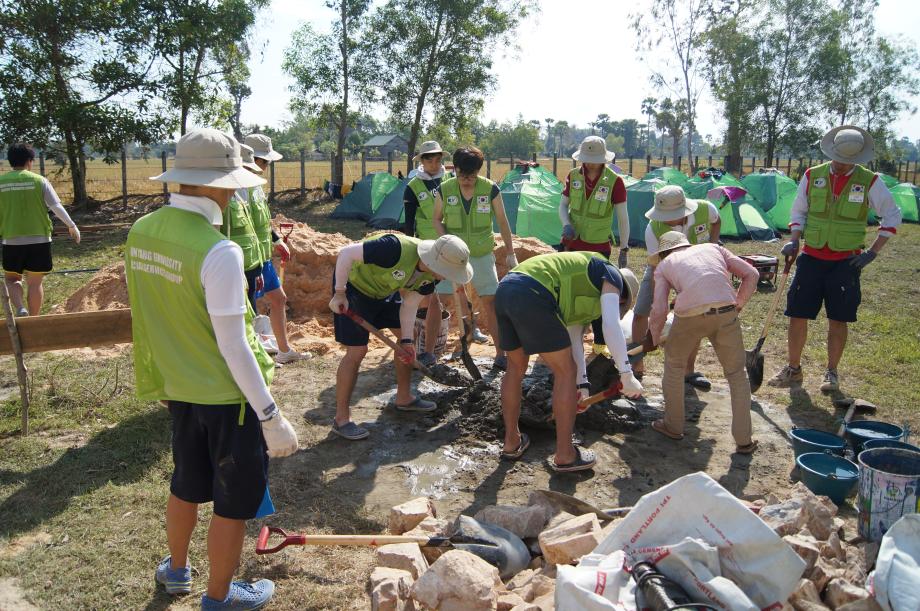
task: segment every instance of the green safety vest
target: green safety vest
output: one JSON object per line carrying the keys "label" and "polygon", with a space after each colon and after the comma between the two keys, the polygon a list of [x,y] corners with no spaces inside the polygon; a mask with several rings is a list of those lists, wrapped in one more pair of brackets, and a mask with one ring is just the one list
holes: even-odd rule
{"label": "green safety vest", "polygon": [[557,301],[562,321],[567,326],[579,324],[585,325],[601,316],[600,291],[591,281],[588,272],[588,265],[592,257],[608,262],[601,254],[589,252],[563,252],[534,256],[516,266],[512,271],[525,274],[533,278],[550,291]]}
{"label": "green safety vest", "polygon": [[[692,225],[689,229],[687,237],[690,244],[695,245],[709,242],[710,236],[709,205],[704,201],[700,201],[698,206],[693,215]],[[653,220],[650,223],[654,234],[659,240],[665,233],[676,230],[676,228],[661,221]]]}
{"label": "green safety vest", "polygon": [[270,261],[272,256],[272,237],[271,214],[267,199],[264,194],[264,191],[259,187],[253,187],[248,189],[248,198],[249,212],[254,230],[260,245],[261,253],[261,262]]}
{"label": "green safety vest", "polygon": [[[421,240],[417,238],[394,234],[390,234],[397,237],[402,248],[400,259],[394,267],[384,268],[373,264],[359,263],[354,264],[348,275],[348,281],[355,288],[363,294],[373,299],[383,300],[403,288],[412,291],[418,291],[422,285],[435,282],[435,276],[430,272],[421,272],[417,270],[417,265],[420,259],[418,253],[418,245]],[[366,237],[365,241],[379,238],[383,236],[378,235]]]}
{"label": "green safety vest", "polygon": [[408,185],[415,195],[418,202],[418,206],[416,214],[416,234],[420,239],[431,240],[436,240],[439,236],[433,225],[434,211],[434,198],[431,192],[425,185],[424,181],[416,176],[409,181]]}
{"label": "green safety vest", "polygon": [[808,197],[808,213],[804,231],[805,243],[812,248],[820,249],[828,246],[835,251],[857,250],[864,246],[867,220],[869,212],[868,193],[875,173],[860,165],[856,165],[846,185],[838,197],[834,197],[830,176],[830,162],[809,169]]}
{"label": "green safety vest", "polygon": [[569,174],[569,215],[578,238],[589,243],[605,243],[610,241],[614,210],[612,199],[613,189],[619,176],[606,165],[597,182],[590,198],[586,199],[585,180],[580,168],[573,168]]}
{"label": "green safety vest", "polygon": [[249,206],[234,195],[223,213],[223,223],[220,230],[225,236],[240,246],[243,252],[243,262],[244,270],[248,271],[257,267],[265,261],[262,255],[262,248],[251,218],[249,214]]}
{"label": "green safety vest", "polygon": [[460,237],[469,247],[471,257],[480,257],[492,253],[494,246],[492,199],[491,195],[494,182],[481,176],[477,178],[469,213],[467,213],[463,205],[459,182],[455,177],[441,182],[440,191],[442,196],[444,225],[448,233]]}
{"label": "green safety vest", "polygon": [[51,237],[52,225],[43,196],[43,178],[39,175],[26,170],[16,170],[0,175],[0,234],[5,238],[13,238],[27,236],[40,236]]}
{"label": "green safety vest", "polygon": [[[208,252],[225,238],[201,214],[166,206],[139,219],[129,232],[125,249],[125,268],[131,309],[137,397],[147,400],[171,400],[202,404],[243,404],[245,400],[219,350],[206,305],[204,290],[200,278],[201,267]],[[252,328],[253,311],[247,300],[245,319],[247,341],[254,354],[266,383],[270,383],[274,374],[274,364],[259,342]]]}

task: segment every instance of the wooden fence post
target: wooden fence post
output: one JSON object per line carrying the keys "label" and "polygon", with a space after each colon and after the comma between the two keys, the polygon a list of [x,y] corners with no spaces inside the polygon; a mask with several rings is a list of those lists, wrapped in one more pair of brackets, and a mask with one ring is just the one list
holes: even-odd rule
{"label": "wooden fence post", "polygon": [[[161,152],[161,163],[162,171],[164,174],[167,170],[167,153],[165,150]],[[168,203],[169,196],[168,185],[165,181],[163,185],[164,205]]]}
{"label": "wooden fence post", "polygon": [[651,155],[647,153],[646,158],[646,166],[645,171],[647,174],[650,170],[651,168]]}
{"label": "wooden fence post", "polygon": [[557,176],[557,168],[558,156],[556,152],[553,152],[553,174]]}
{"label": "wooden fence post", "polygon": [[915,160],[914,165],[913,181],[912,181],[915,185],[917,184],[918,174],[918,160]]}
{"label": "wooden fence post", "polygon": [[123,145],[121,152],[121,170],[122,196],[123,204],[127,209],[128,200],[127,177],[127,162],[126,145]]}
{"label": "wooden fence post", "polygon": [[629,163],[628,164],[628,171],[629,175],[633,175],[633,157],[631,154],[628,159]]}
{"label": "wooden fence post", "polygon": [[487,178],[491,179],[491,159],[490,157],[486,157]]}
{"label": "wooden fence post", "polygon": [[713,158],[711,154],[709,154],[708,157],[708,167],[713,167]]}
{"label": "wooden fence post", "polygon": [[330,176],[329,183],[335,183],[335,161],[336,153],[332,152],[334,153],[330,153]]}
{"label": "wooden fence post", "polygon": [[361,176],[362,178],[366,177],[367,174],[366,169],[366,151],[362,151],[361,154]]}
{"label": "wooden fence post", "polygon": [[389,174],[392,174],[392,150],[391,150],[387,152],[387,164],[388,170],[387,170]]}
{"label": "wooden fence post", "polygon": [[532,154],[532,162],[535,163],[537,162],[537,154],[538,153],[534,152]]}
{"label": "wooden fence post", "polygon": [[27,436],[29,432],[29,402],[28,379],[18,331],[9,300],[9,296],[5,281],[0,283],[0,296],[12,347],[16,362],[17,374],[20,391],[20,396],[22,405],[21,418],[21,431],[23,436]]}
{"label": "wooden fence post", "polygon": [[809,155],[808,162],[808,166],[809,168],[812,167],[813,163],[813,158],[810,156]]}
{"label": "wooden fence post", "polygon": [[667,155],[663,155],[662,158],[662,167],[666,167],[667,165]]}
{"label": "wooden fence post", "polygon": [[306,193],[306,153],[305,148],[300,148],[300,196],[304,197]]}
{"label": "wooden fence post", "polygon": [[574,158],[572,158],[572,168],[573,170],[576,166],[576,162]]}
{"label": "wooden fence post", "polygon": [[754,156],[752,156],[751,163],[751,172],[753,173],[756,169],[756,157]]}
{"label": "wooden fence post", "polygon": [[694,167],[699,168],[699,157],[697,154],[694,158]]}
{"label": "wooden fence post", "polygon": [[901,160],[898,161],[897,172],[897,178],[899,182],[902,182],[901,178],[901,174],[902,162]]}
{"label": "wooden fence post", "polygon": [[509,156],[509,171],[514,168],[514,153],[512,152]]}
{"label": "wooden fence post", "polygon": [[272,201],[274,200],[275,192],[275,163],[273,162],[269,164],[270,170],[270,193],[269,200]]}
{"label": "wooden fence post", "polygon": [[39,164],[40,174],[45,177],[45,154],[43,150],[42,149],[39,153]]}
{"label": "wooden fence post", "polygon": [[677,156],[676,161],[676,167],[680,172],[682,169],[682,156]]}
{"label": "wooden fence post", "polygon": [[790,156],[787,160],[787,173],[786,171],[787,176],[792,173],[791,172],[792,166],[792,161],[791,154]]}

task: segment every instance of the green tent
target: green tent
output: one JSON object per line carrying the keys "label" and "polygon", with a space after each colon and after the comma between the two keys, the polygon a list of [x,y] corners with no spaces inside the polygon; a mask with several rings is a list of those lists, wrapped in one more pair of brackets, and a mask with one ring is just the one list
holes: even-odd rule
{"label": "green tent", "polygon": [[402,204],[402,189],[404,182],[386,172],[379,172],[368,175],[354,183],[351,191],[340,203],[330,215],[330,218],[339,219],[355,219],[369,221],[374,217],[387,197],[395,191],[399,193],[400,208]]}
{"label": "green tent", "polygon": [[719,177],[707,174],[706,177],[695,176],[687,180],[683,187],[688,198],[697,199],[706,199],[709,190],[719,187],[727,187],[729,186],[742,187],[742,183],[732,175],[726,173]]}
{"label": "green tent", "polygon": [[901,182],[896,178],[890,175],[879,172],[877,174],[883,181],[890,190]]}
{"label": "green tent", "polygon": [[686,185],[689,179],[684,173],[677,169],[670,167],[661,167],[647,173],[643,178],[643,180],[659,179],[668,184],[672,184],[682,186],[682,187]]}
{"label": "green tent", "polygon": [[[630,225],[630,235],[629,239],[630,245],[637,245],[644,246],[645,229],[650,221],[643,215],[653,207],[655,192],[667,184],[663,179],[654,177],[649,179],[645,178],[627,187],[627,202]],[[617,219],[615,214],[613,225],[613,235],[618,237],[619,233]]]}
{"label": "green tent", "polygon": [[773,227],[766,214],[754,199],[746,197],[734,202],[729,202],[725,197],[722,203],[715,203],[719,209],[721,221],[720,236],[725,238],[739,240],[773,241],[776,237]]}
{"label": "green tent", "polygon": [[774,229],[780,231],[787,231],[792,207],[797,192],[798,186],[796,182],[785,175],[773,173],[745,175],[741,180],[741,184],[760,205]]}
{"label": "green tent", "polygon": [[[563,185],[551,172],[539,166],[525,166],[516,167],[506,174],[499,186],[501,191],[505,209],[512,232],[520,237],[535,237],[549,245],[559,245],[562,228],[558,213]],[[495,231],[499,231],[496,224]]]}
{"label": "green tent", "polygon": [[404,208],[404,202],[403,195],[409,179],[397,180],[397,184],[382,200],[371,218],[367,223],[368,226],[379,229],[402,229],[405,223]]}
{"label": "green tent", "polygon": [[903,220],[916,223],[920,220],[918,217],[918,194],[919,188],[910,183],[904,182],[889,188],[895,201],[901,211]]}

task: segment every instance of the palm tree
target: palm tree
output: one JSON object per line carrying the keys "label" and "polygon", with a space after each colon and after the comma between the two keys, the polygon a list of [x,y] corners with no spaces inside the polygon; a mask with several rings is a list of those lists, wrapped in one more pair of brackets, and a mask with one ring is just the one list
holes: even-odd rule
{"label": "palm tree", "polygon": [[555,120],[551,118],[545,118],[547,138],[545,147],[548,152],[552,152],[555,151],[555,142],[553,138],[552,126]]}
{"label": "palm tree", "polygon": [[650,131],[656,110],[657,99],[653,97],[647,97],[642,101],[642,105],[641,107],[642,113],[648,116],[646,135],[646,147],[647,155],[651,153]]}

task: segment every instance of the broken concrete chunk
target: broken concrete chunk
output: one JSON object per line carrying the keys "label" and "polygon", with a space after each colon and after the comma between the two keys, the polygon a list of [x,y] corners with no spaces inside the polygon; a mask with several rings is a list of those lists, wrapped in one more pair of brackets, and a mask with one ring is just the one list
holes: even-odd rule
{"label": "broken concrete chunk", "polygon": [[463,609],[469,611],[492,610],[497,607],[498,593],[505,590],[497,569],[475,555],[462,550],[450,550],[438,559],[415,583],[412,588],[412,598],[432,609]]}
{"label": "broken concrete chunk", "polygon": [[764,506],[759,513],[760,518],[780,536],[792,535],[800,531],[803,527],[807,527],[811,534],[819,541],[825,541],[834,529],[833,519],[837,511],[836,506],[826,497],[815,495],[800,482],[793,488],[791,497],[783,502]]}
{"label": "broken concrete chunk", "polygon": [[784,536],[783,539],[806,563],[806,571],[811,570],[820,554],[819,543],[812,537],[800,534]]}
{"label": "broken concrete chunk", "polygon": [[564,511],[561,511],[549,519],[544,529],[549,529],[554,528],[565,522],[577,517],[574,515]]}
{"label": "broken concrete chunk", "polygon": [[409,572],[414,579],[418,579],[428,568],[428,563],[422,553],[418,543],[400,543],[380,546],[377,550],[377,563],[379,567],[384,567],[403,570]]}
{"label": "broken concrete chunk", "polygon": [[836,609],[845,604],[864,599],[870,596],[869,592],[863,588],[855,585],[842,578],[834,578],[828,584],[824,596],[824,602],[832,608]]}
{"label": "broken concrete chunk", "polygon": [[546,525],[547,519],[545,508],[538,506],[526,506],[522,507],[501,505],[492,505],[484,508],[475,514],[474,518],[478,521],[497,525],[515,534],[520,538],[537,537]]}
{"label": "broken concrete chunk", "polygon": [[414,603],[410,598],[411,587],[414,581],[412,575],[407,571],[383,567],[376,567],[370,575],[368,588],[370,592],[372,611],[414,611],[415,607]]}
{"label": "broken concrete chunk", "polygon": [[808,579],[801,578],[798,583],[795,590],[788,600],[797,610],[801,603],[808,602],[821,604],[821,599],[814,583]]}
{"label": "broken concrete chunk", "polygon": [[599,522],[595,514],[586,514],[568,520],[552,528],[548,528],[540,534],[539,541],[545,559],[548,564],[571,564],[582,556],[592,551],[601,541],[601,531]]}
{"label": "broken concrete chunk", "polygon": [[858,545],[858,548],[862,551],[865,562],[865,566],[869,568],[874,568],[880,547],[880,542],[863,542]]}
{"label": "broken concrete chunk", "polygon": [[391,507],[388,524],[388,528],[391,534],[400,535],[414,528],[422,522],[426,517],[436,517],[436,511],[434,506],[430,500],[425,497],[419,497],[397,506]]}
{"label": "broken concrete chunk", "polygon": [[823,604],[818,602],[806,601],[802,601],[802,602],[792,606],[798,611],[830,611],[828,607]]}

